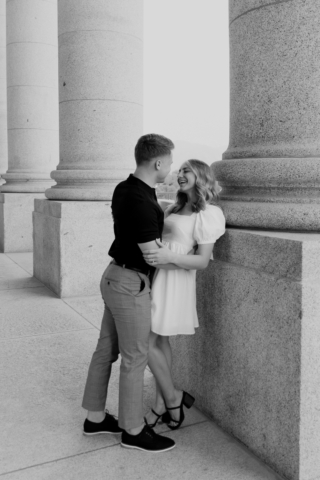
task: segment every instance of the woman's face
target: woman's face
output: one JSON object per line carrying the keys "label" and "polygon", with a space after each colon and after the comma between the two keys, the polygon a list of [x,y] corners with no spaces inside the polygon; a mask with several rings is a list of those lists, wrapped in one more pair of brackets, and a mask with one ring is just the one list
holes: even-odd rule
{"label": "woman's face", "polygon": [[179,191],[185,193],[189,192],[194,189],[196,182],[196,177],[195,175],[190,168],[187,163],[184,163],[180,168],[178,174],[177,180],[179,185]]}

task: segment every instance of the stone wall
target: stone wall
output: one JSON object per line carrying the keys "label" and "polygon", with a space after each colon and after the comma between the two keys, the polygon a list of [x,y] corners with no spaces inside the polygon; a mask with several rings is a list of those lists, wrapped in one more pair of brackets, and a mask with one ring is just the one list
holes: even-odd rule
{"label": "stone wall", "polygon": [[180,336],[173,339],[174,361],[174,375],[178,385],[196,396],[196,406],[211,417],[224,429],[235,436],[275,470],[290,479],[308,480],[320,477],[320,417],[318,411],[320,393],[318,377],[320,369],[319,345],[320,341],[320,234],[300,234],[260,232],[231,229],[217,242],[214,252],[215,259],[206,270],[197,273],[197,305],[200,326],[195,336]]}

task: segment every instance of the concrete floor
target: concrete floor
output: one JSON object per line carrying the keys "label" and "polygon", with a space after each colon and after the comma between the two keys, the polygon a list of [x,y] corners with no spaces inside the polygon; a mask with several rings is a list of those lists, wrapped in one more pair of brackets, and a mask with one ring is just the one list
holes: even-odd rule
{"label": "concrete floor", "polygon": [[[274,480],[280,478],[243,447],[240,443],[226,434],[194,407],[187,412],[183,428],[172,433],[165,425],[158,426],[156,431],[164,431],[176,441],[177,447],[168,453],[154,454],[124,449],[119,445],[120,437],[116,435],[103,435],[88,437],[82,436],[82,425],[85,413],[80,406],[88,365],[97,340],[103,307],[100,297],[96,296],[77,298],[60,299],[32,276],[32,254],[28,253],[0,254],[0,385],[1,437],[0,476],[7,480],[143,480],[147,479],[194,480]],[[112,375],[107,407],[111,413],[117,414],[118,376],[120,365],[116,364]],[[153,377],[146,370],[145,381],[145,405],[147,410],[151,403],[154,391]]]}

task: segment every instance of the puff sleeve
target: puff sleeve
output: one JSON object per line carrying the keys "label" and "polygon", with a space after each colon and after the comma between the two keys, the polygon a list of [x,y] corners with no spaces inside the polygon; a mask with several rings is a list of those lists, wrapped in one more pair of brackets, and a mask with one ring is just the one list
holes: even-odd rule
{"label": "puff sleeve", "polygon": [[215,243],[218,238],[222,236],[225,232],[225,219],[224,215],[222,211],[219,207],[212,205],[207,205],[206,209],[197,213],[197,215],[194,230],[194,238],[199,246],[201,244],[206,244]]}

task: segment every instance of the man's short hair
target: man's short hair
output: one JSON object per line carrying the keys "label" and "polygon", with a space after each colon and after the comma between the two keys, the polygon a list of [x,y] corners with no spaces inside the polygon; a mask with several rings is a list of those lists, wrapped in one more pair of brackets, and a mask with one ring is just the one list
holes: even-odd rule
{"label": "man's short hair", "polygon": [[173,142],[169,139],[161,135],[155,134],[147,134],[139,138],[135,148],[135,159],[138,166],[153,159],[162,156],[169,155],[174,147]]}

